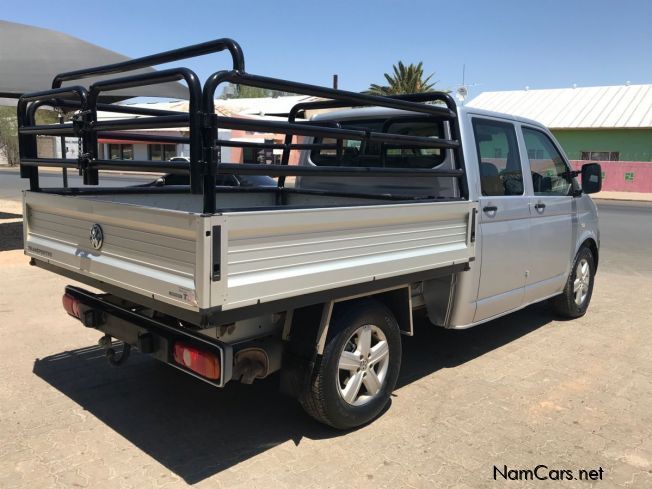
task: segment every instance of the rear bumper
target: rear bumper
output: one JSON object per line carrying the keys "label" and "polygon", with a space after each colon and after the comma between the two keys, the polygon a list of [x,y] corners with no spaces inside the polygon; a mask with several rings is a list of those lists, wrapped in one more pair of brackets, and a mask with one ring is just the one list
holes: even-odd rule
{"label": "rear bumper", "polygon": [[[79,303],[80,320],[86,327],[93,328],[131,345],[165,363],[218,387],[223,387],[232,377],[233,351],[231,346],[205,336],[181,326],[173,326],[143,315],[128,308],[111,301],[109,296],[105,294],[96,294],[74,286],[66,286],[65,293],[75,299]],[[207,379],[176,363],[173,359],[172,349],[175,341],[182,341],[202,349],[217,353],[220,359],[220,378],[216,380]]]}

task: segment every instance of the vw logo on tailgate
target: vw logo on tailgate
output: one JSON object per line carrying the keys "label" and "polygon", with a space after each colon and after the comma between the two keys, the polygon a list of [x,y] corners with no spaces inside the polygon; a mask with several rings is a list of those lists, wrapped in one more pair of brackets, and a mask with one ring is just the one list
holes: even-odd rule
{"label": "vw logo on tailgate", "polygon": [[96,223],[92,225],[90,232],[90,242],[94,249],[98,250],[102,247],[103,243],[103,230],[99,224]]}

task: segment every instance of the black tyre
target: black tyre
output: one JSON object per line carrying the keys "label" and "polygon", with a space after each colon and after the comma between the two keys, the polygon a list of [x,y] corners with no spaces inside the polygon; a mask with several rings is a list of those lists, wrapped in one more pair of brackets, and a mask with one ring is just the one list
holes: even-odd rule
{"label": "black tyre", "polygon": [[320,362],[316,365],[309,386],[300,397],[300,402],[308,414],[317,420],[338,429],[349,429],[365,424],[377,417],[385,407],[396,384],[401,362],[401,341],[399,327],[392,313],[382,304],[373,300],[365,300],[349,304],[335,310],[331,321],[326,345]]}
{"label": "black tyre", "polygon": [[582,247],[578,252],[573,263],[571,270],[562,294],[555,297],[550,300],[552,307],[556,314],[566,318],[577,318],[583,316],[587,311],[592,295],[594,283],[595,271],[595,261],[592,251],[586,247]]}

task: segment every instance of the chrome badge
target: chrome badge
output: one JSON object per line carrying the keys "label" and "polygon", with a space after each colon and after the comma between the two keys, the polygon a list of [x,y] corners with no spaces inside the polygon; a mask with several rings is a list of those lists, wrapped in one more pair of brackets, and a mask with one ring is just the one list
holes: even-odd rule
{"label": "chrome badge", "polygon": [[103,243],[103,230],[99,224],[96,223],[92,225],[90,232],[90,242],[94,249],[98,250],[102,247]]}

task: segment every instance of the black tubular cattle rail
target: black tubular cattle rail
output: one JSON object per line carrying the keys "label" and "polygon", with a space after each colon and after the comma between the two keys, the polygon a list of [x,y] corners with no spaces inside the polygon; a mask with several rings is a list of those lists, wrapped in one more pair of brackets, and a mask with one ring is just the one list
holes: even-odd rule
{"label": "black tubular cattle rail", "polygon": [[[463,154],[456,105],[448,94],[439,92],[394,96],[375,96],[245,73],[244,55],[238,43],[230,39],[219,39],[212,41],[114,64],[62,73],[55,77],[50,90],[25,94],[19,100],[17,109],[21,171],[21,177],[30,179],[30,190],[40,192],[38,167],[77,168],[85,185],[97,185],[99,181],[98,170],[185,173],[190,175],[190,192],[203,195],[205,213],[216,212],[215,196],[216,174],[258,174],[278,177],[279,188],[284,186],[286,176],[313,175],[319,176],[444,177],[457,178],[462,197],[468,198]],[[327,167],[289,165],[290,150],[335,149],[340,156],[345,139],[375,142],[394,147],[418,147],[439,148],[452,153],[455,169],[425,169],[331,166]],[[381,107],[408,111],[420,120],[429,119],[448,122],[450,139],[400,135],[387,132],[387,125],[381,132],[352,128],[343,128],[331,121],[296,122],[299,115],[309,110],[341,108],[345,107]],[[217,88],[224,82],[318,97],[324,100],[296,104],[285,121],[223,117],[216,114],[214,100]],[[184,80],[189,90],[189,109],[187,113],[98,102],[101,94],[112,91]],[[98,138],[189,144],[190,163],[179,162],[100,159],[98,152]],[[188,68],[175,68],[135,75],[125,75],[92,83],[88,88],[78,85],[62,87],[62,83],[98,76],[111,75],[222,51],[228,51],[232,59],[232,69],[217,72],[210,76],[202,87],[197,75]],[[244,164],[222,163],[217,156],[219,146],[284,150],[280,164]],[[37,135],[70,136],[79,138],[81,150],[77,159],[37,157]],[[284,143],[218,140],[218,128],[285,134]],[[35,117],[37,110],[45,105],[59,110],[72,112],[72,122],[37,126]],[[152,135],[125,132],[136,129],[173,128],[188,127],[188,136]],[[98,110],[132,115],[137,117],[99,122],[97,117]],[[337,143],[293,143],[293,136],[310,136],[318,141],[328,138]],[[437,105],[425,102],[442,102]]]}

